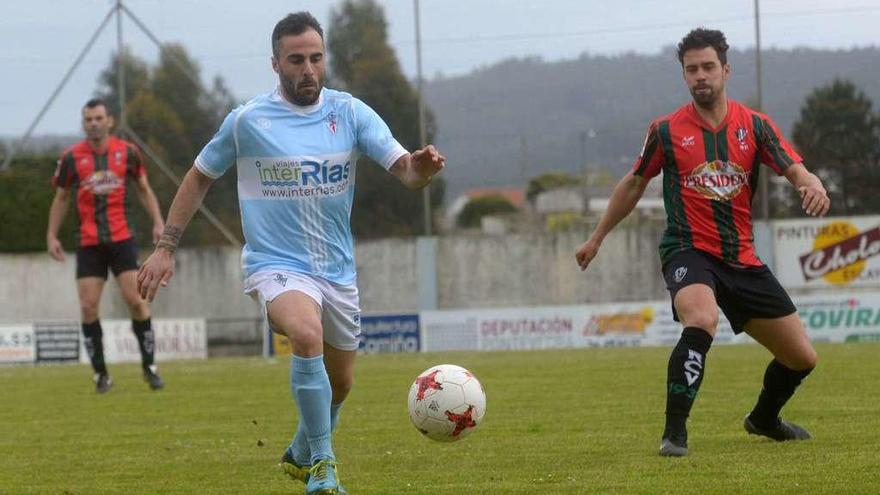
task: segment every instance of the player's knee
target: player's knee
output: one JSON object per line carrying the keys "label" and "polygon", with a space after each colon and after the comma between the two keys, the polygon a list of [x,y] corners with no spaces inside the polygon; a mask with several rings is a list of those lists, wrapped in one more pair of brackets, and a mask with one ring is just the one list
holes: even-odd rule
{"label": "player's knee", "polygon": [[719,318],[718,310],[704,310],[691,315],[685,322],[686,326],[697,327],[702,329],[713,335],[718,324]]}
{"label": "player's knee", "polygon": [[815,350],[811,346],[794,357],[793,363],[789,367],[795,370],[808,370],[816,367],[818,360],[818,355]]}
{"label": "player's knee", "polygon": [[98,319],[98,310],[99,306],[98,301],[92,301],[84,300],[80,302],[80,308],[82,321],[87,322],[92,322]]}
{"label": "player's knee", "polygon": [[290,342],[296,355],[305,357],[309,357],[321,355],[323,351],[323,336],[321,326],[314,327],[302,325],[304,326],[292,326],[281,329]]}
{"label": "player's knee", "polygon": [[129,309],[130,314],[133,319],[141,321],[146,319],[150,317],[149,307],[146,301],[139,298],[135,299],[137,300],[127,301]]}

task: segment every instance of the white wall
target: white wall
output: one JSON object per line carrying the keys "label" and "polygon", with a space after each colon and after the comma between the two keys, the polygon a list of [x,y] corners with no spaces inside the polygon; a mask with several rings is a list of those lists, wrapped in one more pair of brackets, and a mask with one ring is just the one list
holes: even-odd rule
{"label": "white wall", "polygon": [[[242,317],[257,317],[259,313],[256,304],[242,294],[243,287],[239,274],[239,250],[232,248],[208,248],[199,250],[183,249],[177,253],[176,273],[169,288],[160,291],[153,305],[153,313],[158,317],[203,317],[207,318]],[[75,253],[67,253],[65,263],[54,262],[46,253],[0,255],[0,321],[29,321],[79,318],[79,307],[75,282]],[[111,274],[101,302],[100,313],[102,318],[129,318],[129,313]]]}
{"label": "white wall", "polygon": [[[573,253],[587,235],[581,232],[500,235],[461,235],[422,239],[423,249],[417,249],[417,239],[389,239],[359,243],[356,252],[362,308],[365,313],[412,312],[421,309],[455,309],[546,306],[592,303],[667,300],[657,247],[663,228],[662,223],[629,219],[608,235],[596,259],[585,273],[578,270]],[[261,314],[256,304],[242,293],[239,249],[230,247],[179,250],[177,257],[177,272],[169,288],[162,290],[152,307],[156,318],[200,317],[208,320],[208,338],[246,339],[260,333],[254,322]],[[74,279],[75,259],[71,252],[65,264],[52,261],[46,253],[0,255],[0,322],[25,322],[60,319],[77,320],[79,315]],[[112,281],[102,300],[101,318],[128,318],[127,309]],[[773,262],[773,226],[756,222],[756,248],[764,261]],[[436,290],[419,285],[417,271],[436,274]],[[434,306],[420,304],[427,297],[437,299]],[[812,290],[800,289],[792,293],[809,294]],[[809,220],[823,226],[827,220]],[[869,288],[880,289],[880,283]]]}
{"label": "white wall", "polygon": [[[583,238],[578,234],[527,234],[503,236],[450,236],[437,239],[437,308],[458,308],[535,305],[656,299],[665,295],[659,269],[657,250],[658,230],[620,229],[610,234],[594,264],[585,274],[579,271],[574,260],[574,251]],[[160,291],[152,311],[159,317],[246,318],[260,316],[256,304],[242,294],[239,251],[231,247],[181,249],[177,255],[176,274],[169,287]],[[43,253],[0,255],[0,321],[30,321],[38,319],[77,319],[79,313],[75,285],[75,256],[69,252],[65,263],[56,263]],[[357,258],[362,307],[366,313],[419,310],[416,239],[387,239],[357,244]],[[128,312],[111,276],[101,304],[101,318],[127,318]]]}

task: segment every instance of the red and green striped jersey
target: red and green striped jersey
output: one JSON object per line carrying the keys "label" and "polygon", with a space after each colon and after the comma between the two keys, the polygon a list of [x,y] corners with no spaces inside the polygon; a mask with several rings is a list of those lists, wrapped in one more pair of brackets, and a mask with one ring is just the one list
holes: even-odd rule
{"label": "red and green striped jersey", "polygon": [[77,246],[84,247],[126,240],[134,235],[130,227],[131,197],[134,192],[130,183],[146,174],[140,152],[134,145],[111,135],[105,152],[99,154],[85,139],[64,151],[59,159],[52,182],[53,186],[71,189],[76,202]]}
{"label": "red and green striped jersey", "polygon": [[663,191],[667,225],[659,247],[663,263],[673,254],[684,249],[699,249],[715,256],[728,264],[740,266],[763,266],[754,249],[751,206],[757,184],[759,165],[766,164],[779,176],[791,165],[803,161],[790,144],[783,139],[774,123],[767,116],[728,99],[728,112],[722,123],[716,128],[711,127],[697,112],[693,102],[656,121],[650,125],[643,150],[633,167],[633,173],[649,179],[663,172]]}

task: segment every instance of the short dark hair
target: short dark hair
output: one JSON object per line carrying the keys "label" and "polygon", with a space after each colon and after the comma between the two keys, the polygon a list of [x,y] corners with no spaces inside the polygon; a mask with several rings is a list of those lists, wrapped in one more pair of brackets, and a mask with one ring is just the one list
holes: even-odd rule
{"label": "short dark hair", "polygon": [[88,100],[85,104],[83,108],[88,108],[92,109],[103,105],[109,116],[110,112],[109,106],[106,103],[102,98],[93,98]]}
{"label": "short dark hair", "polygon": [[309,28],[313,29],[320,35],[323,41],[323,30],[319,22],[308,11],[301,11],[303,12],[291,13],[279,21],[274,28],[271,37],[273,56],[278,57],[281,38],[286,35],[298,35],[303,33]]}
{"label": "short dark hair", "polygon": [[683,58],[686,51],[694,49],[701,49],[710,47],[715,50],[722,65],[727,65],[727,53],[729,46],[722,31],[702,28],[696,28],[688,33],[681,41],[678,45],[677,55],[680,62],[683,64]]}

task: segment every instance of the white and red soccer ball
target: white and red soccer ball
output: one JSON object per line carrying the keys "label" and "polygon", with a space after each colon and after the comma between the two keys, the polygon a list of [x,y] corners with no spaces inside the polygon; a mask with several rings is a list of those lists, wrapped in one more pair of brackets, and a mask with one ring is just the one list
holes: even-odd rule
{"label": "white and red soccer ball", "polygon": [[408,408],[411,421],[420,432],[429,438],[437,441],[450,442],[458,440],[470,434],[482,422],[486,409],[486,396],[478,379],[468,370],[459,366],[448,364],[440,364],[427,369],[416,378],[411,387],[408,398]]}

